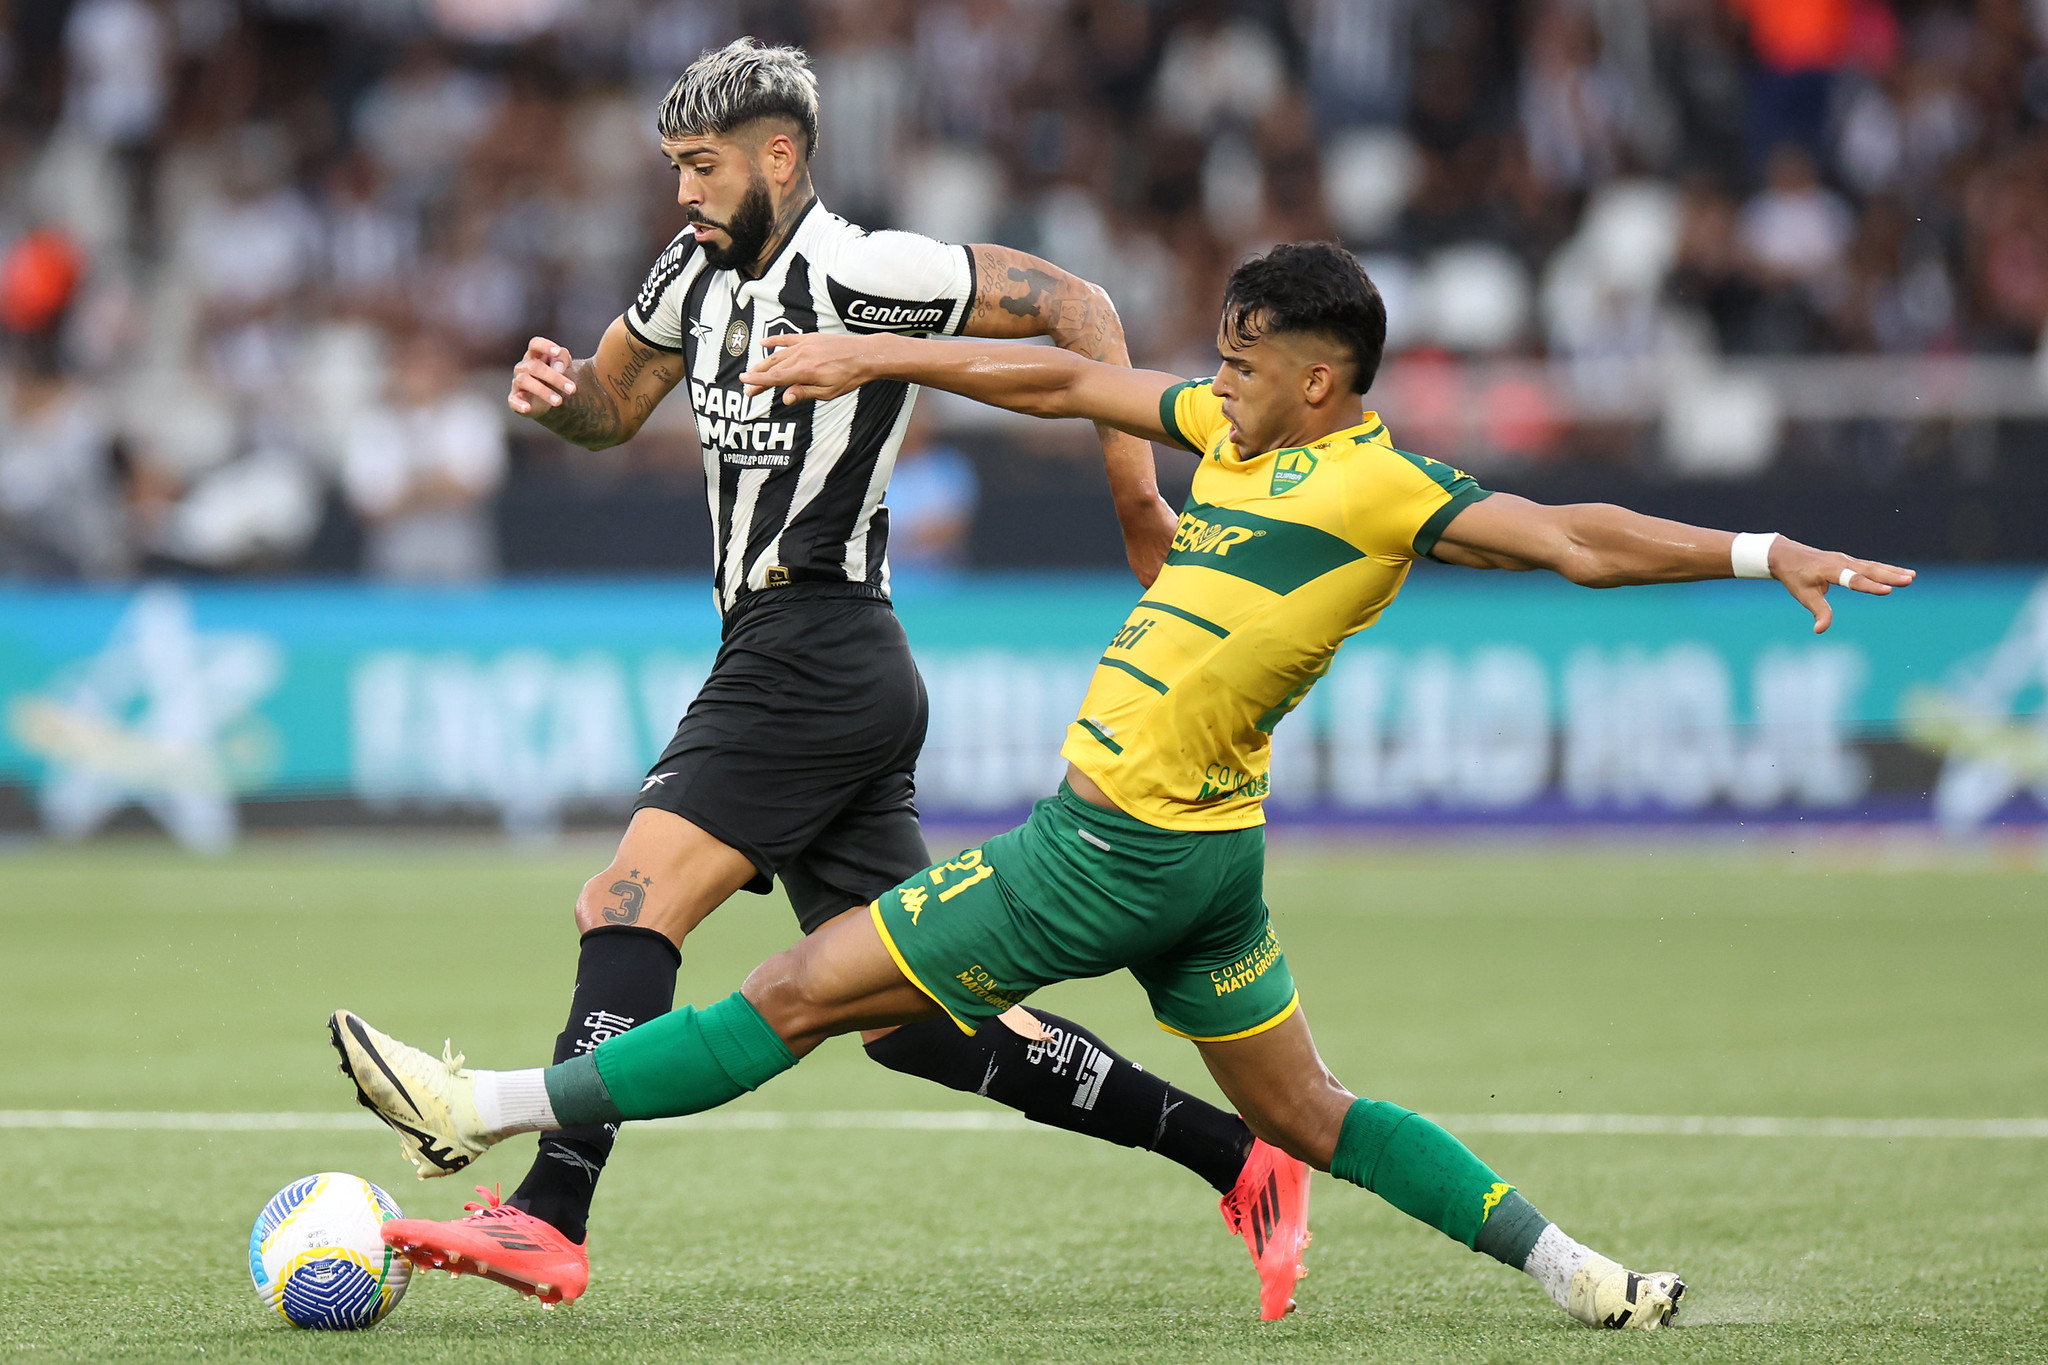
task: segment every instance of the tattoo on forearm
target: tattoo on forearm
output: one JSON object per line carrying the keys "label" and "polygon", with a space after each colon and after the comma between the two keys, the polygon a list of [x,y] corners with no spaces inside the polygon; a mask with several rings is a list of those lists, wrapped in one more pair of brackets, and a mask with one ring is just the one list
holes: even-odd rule
{"label": "tattoo on forearm", "polygon": [[632,925],[638,922],[644,904],[646,888],[651,887],[651,877],[644,876],[635,868],[627,877],[612,884],[608,893],[619,898],[619,904],[602,908],[601,916],[609,925]]}
{"label": "tattoo on forearm", "polygon": [[1039,269],[1011,267],[1007,271],[1007,279],[1024,286],[1022,295],[1002,297],[999,307],[1014,316],[1026,318],[1045,316],[1045,300],[1059,282],[1053,276]]}
{"label": "tattoo on forearm", "polygon": [[566,397],[561,405],[536,414],[537,421],[566,440],[593,449],[616,443],[623,438],[624,432],[617,404],[596,376],[594,366],[586,362],[575,368],[577,391]]}
{"label": "tattoo on forearm", "polygon": [[621,400],[630,400],[634,387],[641,375],[661,352],[632,340],[629,345],[628,361],[610,383]]}
{"label": "tattoo on forearm", "polygon": [[1085,282],[1030,255],[1005,247],[978,245],[972,248],[978,285],[967,329],[970,334],[994,336],[1047,335],[1062,347],[1088,358],[1119,364],[1129,364],[1121,324],[1105,295]]}

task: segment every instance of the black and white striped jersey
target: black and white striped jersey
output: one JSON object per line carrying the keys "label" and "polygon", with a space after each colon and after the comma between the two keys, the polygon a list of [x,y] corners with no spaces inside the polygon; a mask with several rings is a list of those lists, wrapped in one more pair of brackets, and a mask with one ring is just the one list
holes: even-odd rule
{"label": "black and white striped jersey", "polygon": [[690,231],[679,235],[658,259],[624,321],[644,344],[682,355],[703,456],[714,541],[714,588],[722,612],[730,612],[748,593],[804,580],[865,583],[887,593],[887,512],[883,498],[918,390],[898,381],[876,381],[831,401],[783,406],[775,392],[746,399],[738,377],[759,357],[764,337],[815,332],[959,333],[964,327],[974,291],[972,256],[966,249],[901,231],[865,232],[813,203],[760,279],[709,268]]}

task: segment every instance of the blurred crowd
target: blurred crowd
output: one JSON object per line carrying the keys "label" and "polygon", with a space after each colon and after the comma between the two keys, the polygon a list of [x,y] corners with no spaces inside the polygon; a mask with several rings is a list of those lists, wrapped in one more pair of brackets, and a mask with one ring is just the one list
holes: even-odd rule
{"label": "blurred crowd", "polygon": [[[562,458],[505,421],[502,377],[527,336],[541,332],[586,354],[680,221],[653,131],[657,98],[697,53],[743,32],[810,48],[824,92],[817,179],[825,204],[856,222],[1035,250],[1110,289],[1140,362],[1190,374],[1211,368],[1214,306],[1231,263],[1274,240],[1334,236],[1356,249],[1382,287],[1410,386],[1434,358],[2033,351],[2048,323],[2048,0],[371,0],[0,0],[0,574],[116,578],[141,572],[290,569],[317,544],[345,543],[365,571],[398,579],[465,580],[499,571],[491,500],[525,462]],[[911,491],[932,520],[901,539],[956,564],[976,489],[970,461],[941,445]],[[1555,427],[1523,423],[1532,447]]]}

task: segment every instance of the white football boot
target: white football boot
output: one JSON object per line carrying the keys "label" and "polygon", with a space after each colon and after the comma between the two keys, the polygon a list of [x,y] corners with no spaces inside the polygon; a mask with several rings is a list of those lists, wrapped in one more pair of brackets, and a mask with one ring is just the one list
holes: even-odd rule
{"label": "white football boot", "polygon": [[449,1042],[441,1059],[385,1035],[345,1009],[336,1011],[328,1021],[333,1044],[342,1059],[340,1068],[354,1083],[359,1101],[401,1136],[401,1152],[423,1179],[444,1176],[463,1169],[498,1140],[487,1132],[474,1104],[475,1080]]}
{"label": "white football boot", "polygon": [[1597,1328],[1653,1330],[1670,1324],[1687,1286],[1675,1273],[1667,1271],[1644,1275],[1629,1270],[1614,1261],[1595,1255],[1573,1275],[1566,1310],[1578,1321]]}

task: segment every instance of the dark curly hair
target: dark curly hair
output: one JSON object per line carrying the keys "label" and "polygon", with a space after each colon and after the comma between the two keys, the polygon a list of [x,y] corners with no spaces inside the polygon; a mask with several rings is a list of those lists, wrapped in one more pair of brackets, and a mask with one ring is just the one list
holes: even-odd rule
{"label": "dark curly hair", "polygon": [[1369,389],[1382,359],[1386,332],[1386,308],[1376,287],[1351,253],[1334,242],[1314,241],[1279,245],[1238,265],[1229,278],[1223,301],[1222,328],[1241,345],[1249,346],[1264,336],[1285,333],[1312,333],[1327,337],[1349,348],[1353,362],[1351,390],[1362,395]]}

